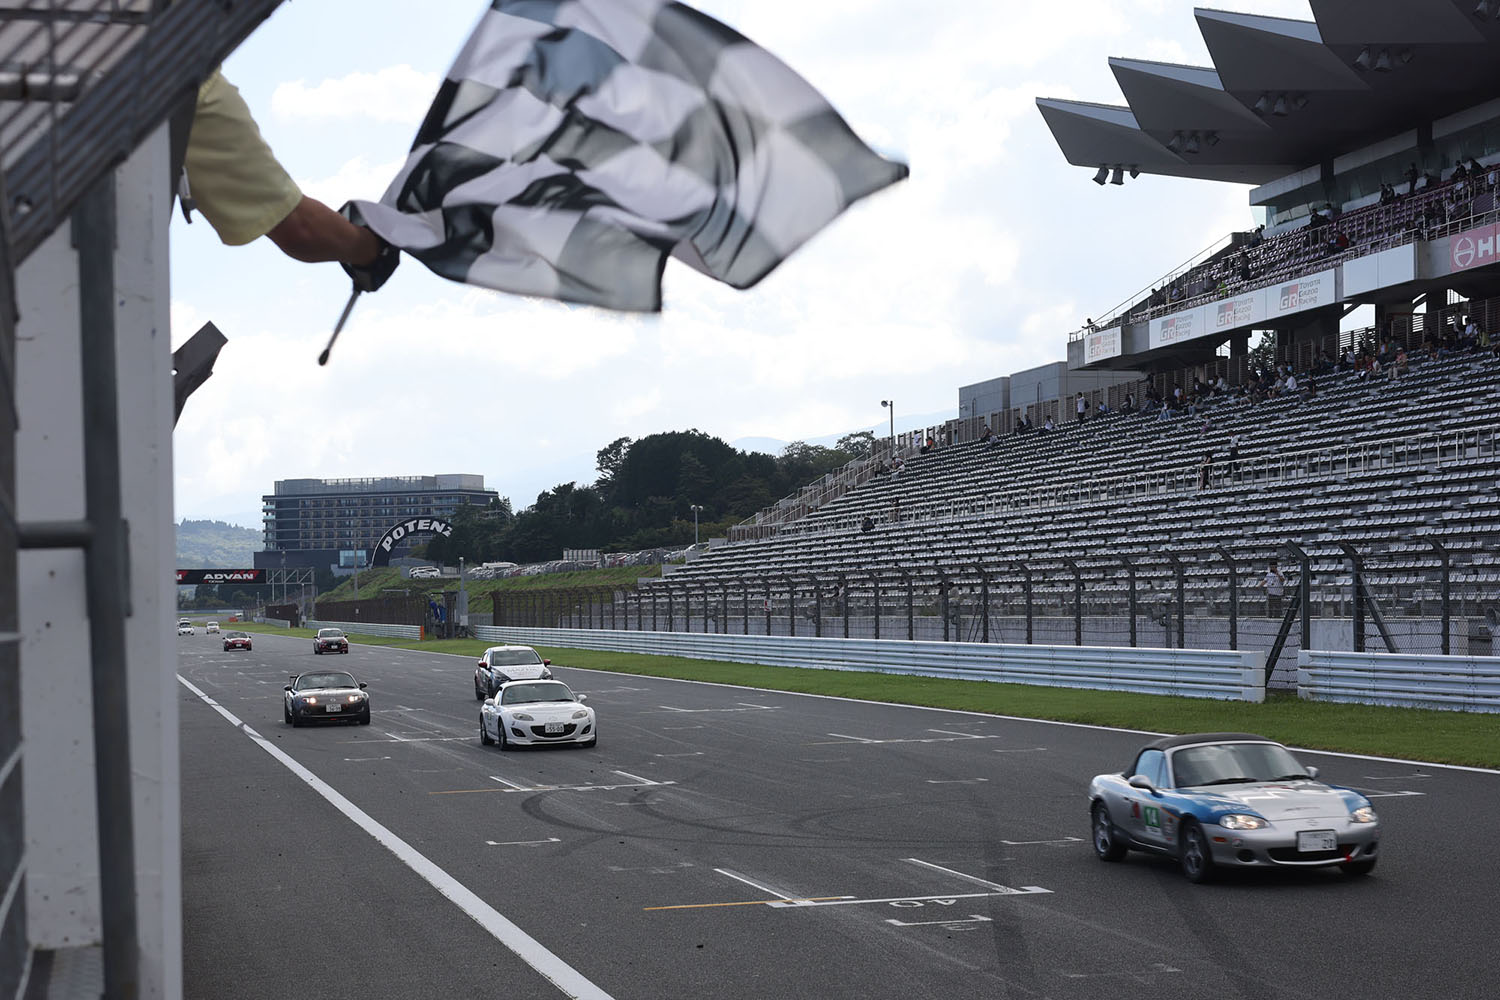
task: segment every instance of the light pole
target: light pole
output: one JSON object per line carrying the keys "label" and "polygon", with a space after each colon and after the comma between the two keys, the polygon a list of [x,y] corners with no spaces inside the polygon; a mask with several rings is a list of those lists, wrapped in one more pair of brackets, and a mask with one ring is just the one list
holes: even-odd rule
{"label": "light pole", "polygon": [[881,400],[882,408],[889,408],[890,428],[889,445],[892,456],[894,456],[894,400]]}
{"label": "light pole", "polygon": [[699,543],[699,513],[705,509],[702,505],[693,504],[689,506],[693,513],[694,519],[695,538],[694,542],[695,546]]}

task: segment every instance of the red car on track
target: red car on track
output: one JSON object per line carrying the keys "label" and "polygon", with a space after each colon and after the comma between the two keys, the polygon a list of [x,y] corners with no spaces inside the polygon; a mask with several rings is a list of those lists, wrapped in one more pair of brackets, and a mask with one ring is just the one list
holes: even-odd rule
{"label": "red car on track", "polygon": [[223,634],[223,650],[228,651],[242,649],[248,651],[252,650],[252,642],[250,634],[237,631]]}

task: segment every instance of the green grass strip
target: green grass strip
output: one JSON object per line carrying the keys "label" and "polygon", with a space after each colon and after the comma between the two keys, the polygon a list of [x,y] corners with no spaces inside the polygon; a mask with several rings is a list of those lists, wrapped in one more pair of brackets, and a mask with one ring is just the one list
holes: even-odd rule
{"label": "green grass strip", "polygon": [[[559,665],[628,674],[707,681],[757,688],[1166,733],[1249,731],[1298,747],[1500,769],[1500,714],[1392,708],[1307,701],[1286,693],[1271,693],[1264,704],[833,670],[780,667],[641,654],[537,646],[539,654]],[[352,642],[478,657],[490,643],[474,640],[417,641],[399,638],[351,635]],[[248,630],[312,637],[312,630],[236,625]]]}

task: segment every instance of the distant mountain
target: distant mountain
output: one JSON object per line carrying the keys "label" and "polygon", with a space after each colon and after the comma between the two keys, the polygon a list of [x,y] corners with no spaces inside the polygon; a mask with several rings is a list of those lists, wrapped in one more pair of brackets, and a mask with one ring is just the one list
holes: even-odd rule
{"label": "distant mountain", "polygon": [[177,561],[177,568],[247,568],[253,566],[253,553],[261,547],[263,532],[213,520],[184,520],[175,528]]}

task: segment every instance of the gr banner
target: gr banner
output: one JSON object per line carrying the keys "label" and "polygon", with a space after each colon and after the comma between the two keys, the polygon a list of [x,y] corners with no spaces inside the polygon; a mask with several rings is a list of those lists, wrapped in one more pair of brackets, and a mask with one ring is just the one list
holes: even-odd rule
{"label": "gr banner", "polygon": [[263,584],[266,580],[264,569],[176,569],[176,584],[181,585],[212,585],[230,583]]}
{"label": "gr banner", "polygon": [[375,546],[370,561],[372,566],[388,566],[392,549],[412,535],[421,535],[436,534],[446,537],[451,536],[453,528],[450,523],[438,518],[423,517],[410,519],[396,524],[387,529]]}

